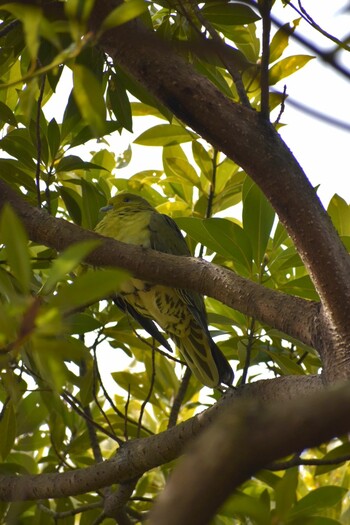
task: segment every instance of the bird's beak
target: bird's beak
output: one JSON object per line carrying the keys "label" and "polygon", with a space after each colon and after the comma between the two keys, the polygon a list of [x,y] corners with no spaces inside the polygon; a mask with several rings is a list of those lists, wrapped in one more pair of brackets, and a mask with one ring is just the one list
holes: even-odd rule
{"label": "bird's beak", "polygon": [[105,206],[99,209],[101,210],[98,211],[103,212],[104,212],[104,213],[109,211],[114,208],[113,207],[112,205],[108,205],[106,206]]}

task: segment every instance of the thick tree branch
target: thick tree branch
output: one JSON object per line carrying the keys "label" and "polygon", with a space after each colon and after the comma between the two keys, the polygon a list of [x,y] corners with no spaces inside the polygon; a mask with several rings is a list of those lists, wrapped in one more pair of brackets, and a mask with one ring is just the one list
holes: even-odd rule
{"label": "thick tree branch", "polygon": [[[340,374],[344,377],[350,376],[350,357],[348,351],[350,339],[350,279],[350,259],[331,222],[299,164],[273,127],[254,111],[230,100],[205,78],[198,73],[168,46],[136,20],[107,32],[102,37],[100,42],[106,52],[122,67],[130,73],[177,116],[215,147],[239,164],[261,188],[275,209],[293,240],[310,274],[322,301],[334,351],[327,374],[330,381]],[[98,0],[91,24],[96,31],[112,6],[109,0]]]}
{"label": "thick tree branch", "polygon": [[8,201],[23,221],[31,240],[60,251],[72,244],[87,239],[100,238],[103,244],[87,257],[86,262],[96,266],[115,266],[128,269],[136,276],[150,281],[177,287],[181,286],[212,297],[289,335],[311,346],[316,339],[317,323],[319,316],[319,304],[269,289],[239,276],[231,271],[202,260],[169,255],[126,244],[110,239],[104,241],[102,237],[79,227],[62,219],[57,219],[40,210],[31,206],[0,179],[0,209]]}
{"label": "thick tree branch", "polygon": [[350,386],[348,382],[340,388],[320,393],[306,399],[297,399],[287,403],[274,402],[264,406],[259,400],[245,401],[236,405],[234,411],[228,406],[219,416],[191,445],[186,456],[172,474],[166,488],[161,494],[151,512],[150,525],[176,525],[180,523],[191,523],[191,525],[204,525],[209,523],[210,519],[232,491],[248,479],[258,470],[263,468],[276,458],[284,457],[294,452],[318,445],[337,435],[341,435],[350,430],[350,421],[347,415],[350,408]]}
{"label": "thick tree branch", "polygon": [[[160,434],[128,442],[119,449],[117,455],[112,459],[87,468],[63,473],[57,473],[17,476],[0,476],[0,501],[9,501],[32,500],[65,497],[97,490],[115,483],[121,483],[129,481],[141,475],[151,469],[164,464],[177,458],[183,451],[188,442],[200,433],[223,411],[227,409],[235,412],[239,398],[257,399],[269,403],[274,399],[284,402],[282,411],[287,412],[285,401],[295,398],[303,397],[303,407],[311,393],[319,392],[323,389],[321,380],[319,376],[286,376],[270,380],[262,381],[248,385],[243,388],[228,392],[221,401],[201,414]],[[330,437],[335,436],[348,420],[344,415],[342,423],[328,429]],[[327,411],[320,419],[327,425]],[[343,410],[348,398],[345,394],[341,399],[344,403]],[[311,418],[320,416],[316,412],[312,413]],[[277,459],[279,455],[270,460]],[[341,407],[337,407],[338,413]]]}

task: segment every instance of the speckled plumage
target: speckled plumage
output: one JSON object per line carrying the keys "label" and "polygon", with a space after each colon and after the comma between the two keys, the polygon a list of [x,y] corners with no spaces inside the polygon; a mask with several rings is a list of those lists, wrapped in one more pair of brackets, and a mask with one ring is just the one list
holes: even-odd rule
{"label": "speckled plumage", "polygon": [[[118,300],[121,307],[132,315],[162,344],[170,348],[165,339],[149,319],[153,319],[176,344],[191,370],[202,383],[213,388],[221,383],[229,385],[233,380],[233,373],[229,364],[209,334],[203,297],[197,293],[156,284],[152,284],[132,278],[123,285]],[[126,243],[139,245],[162,252],[185,256],[191,256],[186,243],[176,224],[171,218],[156,211],[145,199],[130,193],[120,192],[117,196],[113,197],[104,209],[106,213],[96,228],[97,232]]]}

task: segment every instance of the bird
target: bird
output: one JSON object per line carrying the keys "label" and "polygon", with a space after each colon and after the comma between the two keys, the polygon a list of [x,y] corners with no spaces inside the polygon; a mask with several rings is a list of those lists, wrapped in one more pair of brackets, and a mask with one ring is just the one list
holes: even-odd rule
{"label": "bird", "polygon": [[[172,340],[187,364],[197,378],[202,384],[212,388],[222,385],[231,386],[234,378],[233,370],[225,357],[211,337],[208,327],[204,299],[201,294],[180,288],[174,288],[130,277],[121,287],[115,299],[116,304],[125,312],[130,315],[159,342],[169,350],[172,350],[167,340],[159,330],[157,325],[162,329],[167,337]],[[144,197],[122,190],[109,200],[107,205],[100,210],[105,214],[95,228],[96,232],[104,236],[113,238],[119,241],[170,254],[189,257],[191,255],[185,239],[174,220],[169,216],[158,212]]]}

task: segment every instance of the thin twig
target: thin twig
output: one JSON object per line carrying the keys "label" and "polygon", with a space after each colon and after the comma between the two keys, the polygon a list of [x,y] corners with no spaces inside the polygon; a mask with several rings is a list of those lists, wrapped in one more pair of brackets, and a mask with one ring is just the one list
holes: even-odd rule
{"label": "thin twig", "polygon": [[[273,24],[280,29],[284,28],[283,29],[287,35],[291,36],[294,40],[298,42],[303,46],[308,49],[316,55],[322,60],[328,64],[336,71],[344,76],[345,78],[350,79],[350,70],[346,68],[336,61],[334,57],[334,51],[324,51],[318,47],[312,42],[306,39],[300,35],[296,32],[294,27],[288,27],[274,16],[275,15],[270,14],[270,19]],[[244,0],[244,2],[254,7],[254,8],[258,8],[258,3],[254,0]]]}
{"label": "thin twig", "polygon": [[[210,218],[212,214],[213,201],[215,196],[216,186],[217,163],[219,152],[216,148],[213,152],[212,167],[212,173],[210,185],[208,195],[207,207],[206,211],[205,218]],[[204,247],[201,243],[199,254],[199,258],[203,258]]]}
{"label": "thin twig", "polygon": [[38,506],[42,511],[50,516],[55,520],[64,519],[73,516],[92,510],[102,507],[102,502],[100,501],[98,502],[92,503],[85,505],[83,505],[77,508],[66,511],[57,512],[45,506],[45,505],[39,501]]}
{"label": "thin twig", "polygon": [[[288,96],[286,103],[287,106],[290,105],[296,108],[304,113],[309,115],[319,120],[335,127],[346,131],[350,131],[350,125],[349,123],[336,118],[332,116],[326,114],[307,106],[300,102]],[[349,80],[350,78],[350,72],[349,74]]]}
{"label": "thin twig", "polygon": [[282,99],[279,113],[275,121],[274,126],[276,127],[279,123],[283,113],[284,113],[285,109],[285,102],[287,97],[286,93],[287,87],[288,86],[284,85]]}
{"label": "thin twig", "polygon": [[[115,413],[117,415],[125,421],[125,413],[118,409],[105,387],[100,374],[97,360],[96,353],[94,355],[94,373],[96,373],[97,378],[103,393],[105,397],[109,403],[112,409]],[[130,418],[127,418],[127,422],[133,425],[137,426],[139,423]],[[150,430],[143,426],[142,425],[142,430],[150,435],[154,434]],[[106,417],[105,418],[109,426],[111,425],[107,416],[103,410]],[[114,429],[110,427],[113,433],[114,433]]]}
{"label": "thin twig", "polygon": [[[87,427],[91,446],[94,457],[96,462],[102,462],[103,458],[96,431],[96,427],[90,423],[93,419],[90,407],[88,404],[85,406],[83,406],[83,410],[86,416],[87,416],[85,420]],[[82,360],[80,364],[80,376],[84,381],[84,376],[86,376],[87,369],[85,360]],[[81,334],[80,338],[84,344],[84,336]],[[93,383],[93,396],[95,396],[95,386]]]}
{"label": "thin twig", "polygon": [[[247,107],[251,107],[250,102],[243,84],[241,75],[238,70],[232,62],[227,58],[226,48],[224,51],[224,46],[223,42],[218,33],[208,20],[203,17],[202,13],[197,4],[194,0],[190,0],[196,16],[198,20],[208,33],[217,47],[217,51],[216,53],[218,57],[230,75],[235,84],[240,101],[243,105]],[[200,35],[203,38],[204,35],[201,32]]]}
{"label": "thin twig", "polygon": [[[51,445],[54,451],[54,452],[59,460],[59,463],[55,466],[55,470],[58,472],[59,471],[61,466],[63,465],[67,468],[71,470],[75,470],[75,466],[71,464],[69,464],[65,457],[66,454],[64,449],[61,453],[57,448],[53,438],[53,435],[50,431],[50,439]],[[67,448],[66,446],[65,449]]]}
{"label": "thin twig", "polygon": [[260,78],[261,98],[261,116],[268,121],[270,116],[269,93],[269,74],[270,52],[270,41],[271,21],[270,17],[271,5],[271,0],[262,0],[259,4],[261,16],[262,16],[262,47],[261,70]]}
{"label": "thin twig", "polygon": [[350,51],[350,47],[345,43],[326,31],[318,24],[315,21],[302,5],[300,0],[298,0],[299,10],[292,2],[288,2],[288,5],[293,9],[312,27],[328,39],[335,43],[338,49],[336,50],[342,49],[346,51]]}
{"label": "thin twig", "polygon": [[248,371],[250,366],[251,354],[254,342],[255,336],[254,337],[255,325],[255,318],[252,318],[251,321],[248,338],[248,343],[246,349],[246,357],[244,365],[244,367],[242,375],[241,384],[245,384],[247,380]]}
{"label": "thin twig", "polygon": [[327,466],[338,465],[345,462],[350,461],[350,455],[348,454],[332,459],[304,459],[297,455],[288,461],[275,463],[272,464],[267,467],[270,470],[274,471],[285,470],[297,466]]}
{"label": "thin twig", "polygon": [[151,380],[149,390],[147,395],[141,406],[140,414],[138,423],[137,436],[138,437],[140,437],[141,427],[143,415],[146,407],[152,395],[155,381],[156,374],[155,359],[155,347],[154,345],[152,352],[152,369]]}
{"label": "thin twig", "polygon": [[106,516],[103,511],[92,523],[91,525],[101,525],[106,518]]}
{"label": "thin twig", "polygon": [[[127,442],[129,438],[128,435],[128,429],[127,425],[128,419],[128,411],[130,400],[131,394],[130,387],[130,383],[128,386],[127,397],[125,405],[124,427],[124,437]],[[138,425],[138,430],[139,428],[139,423]]]}
{"label": "thin twig", "polygon": [[[38,208],[41,208],[42,202],[41,200],[40,183],[41,159],[42,147],[41,137],[40,122],[41,111],[44,94],[45,86],[46,75],[44,73],[41,77],[39,95],[37,104],[36,123],[36,145],[37,151],[36,168],[35,179],[36,183],[37,199]],[[48,210],[50,214],[50,201],[48,201]]]}
{"label": "thin twig", "polygon": [[185,396],[189,383],[192,373],[190,368],[186,366],[185,372],[176,395],[173,402],[170,413],[167,427],[168,429],[176,425],[181,406]]}
{"label": "thin twig", "polygon": [[98,398],[98,390],[100,386],[105,395],[105,396],[111,404],[111,407],[113,402],[102,383],[102,380],[99,372],[97,359],[96,354],[96,348],[99,343],[100,345],[99,336],[102,334],[100,333],[95,341],[92,349],[94,358],[93,361],[93,396],[95,403],[106,422],[111,432],[115,435],[114,429],[109,419]]}
{"label": "thin twig", "polygon": [[90,423],[93,419],[90,407],[86,405],[83,409],[84,413],[87,417],[85,419],[88,431],[91,446],[94,457],[96,462],[102,462],[103,458],[100,447],[99,442],[97,438],[96,427]]}
{"label": "thin twig", "polygon": [[134,491],[139,478],[136,478],[128,482],[123,483],[119,485],[115,492],[111,493],[105,500],[104,508],[104,512],[106,516],[113,518],[117,521],[118,525],[130,525],[131,522],[127,514],[126,504],[130,499]]}
{"label": "thin twig", "polygon": [[60,395],[70,406],[73,410],[85,420],[89,420],[96,428],[98,430],[115,441],[119,444],[123,444],[124,442],[111,433],[93,420],[92,420],[85,414],[83,409],[77,399],[71,394],[67,391],[61,391]]}

